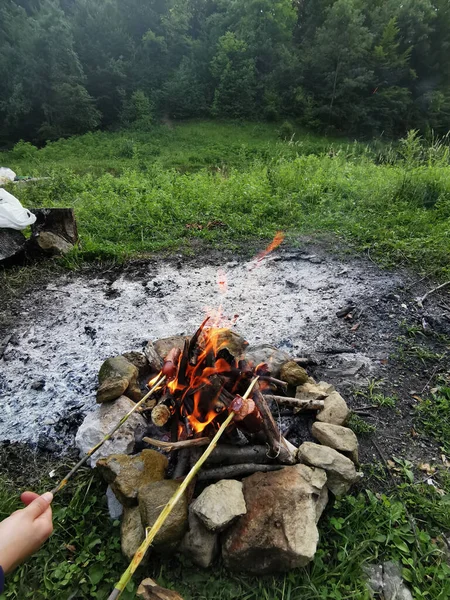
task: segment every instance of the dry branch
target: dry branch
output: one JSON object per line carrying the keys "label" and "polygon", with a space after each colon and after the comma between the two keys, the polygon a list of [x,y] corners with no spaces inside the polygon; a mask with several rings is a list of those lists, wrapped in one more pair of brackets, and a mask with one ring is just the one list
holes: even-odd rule
{"label": "dry branch", "polygon": [[166,442],[152,438],[144,437],[143,441],[153,446],[157,447],[166,452],[170,452],[174,450],[189,448],[195,446],[204,446],[209,444],[211,440],[207,437],[198,438],[194,438],[182,441],[174,442]]}
{"label": "dry branch", "polygon": [[304,400],[296,398],[265,394],[264,396],[266,400],[275,402],[280,405],[292,407],[298,409],[302,411],[311,410],[319,410],[323,409],[324,405],[324,400]]}
{"label": "dry branch", "polygon": [[184,600],[177,592],[159,586],[156,582],[149,578],[142,581],[137,591],[137,597],[143,600]]}
{"label": "dry branch", "polygon": [[256,472],[266,472],[278,470],[284,468],[284,465],[278,464],[259,464],[250,463],[244,464],[230,465],[204,470],[198,475],[198,481],[220,480],[223,479],[240,477],[250,475]]}
{"label": "dry branch", "polygon": [[274,420],[265,398],[256,386],[253,395],[253,399],[263,419],[263,427],[271,450],[274,458],[278,458],[279,462],[286,464],[295,464],[295,459],[293,455]]}
{"label": "dry branch", "polygon": [[416,299],[417,303],[420,308],[423,308],[423,304],[430,295],[449,285],[450,285],[450,281],[448,281],[434,288],[429,291],[423,296]]}

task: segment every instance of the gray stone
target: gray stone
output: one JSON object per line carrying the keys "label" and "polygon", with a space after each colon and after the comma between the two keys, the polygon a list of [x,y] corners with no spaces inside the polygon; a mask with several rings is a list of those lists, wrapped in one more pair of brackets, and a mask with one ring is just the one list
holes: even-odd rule
{"label": "gray stone", "polygon": [[209,531],[198,517],[194,513],[191,506],[189,509],[189,530],[183,538],[180,548],[181,552],[190,558],[194,564],[204,568],[211,566],[218,554],[219,547],[218,538],[218,534]]}
{"label": "gray stone", "polygon": [[273,377],[278,377],[280,373],[280,369],[283,363],[292,359],[287,353],[269,344],[258,344],[260,345],[251,346],[247,349],[245,359],[255,366],[261,363],[266,363]]}
{"label": "gray stone", "polygon": [[338,392],[334,391],[327,396],[324,401],[324,408],[318,412],[317,417],[316,417],[318,421],[330,423],[337,425],[344,425],[348,418],[350,411],[345,401]]}
{"label": "gray stone", "polygon": [[399,564],[392,562],[386,562],[383,566],[383,591],[385,600],[413,600],[413,597],[408,587],[404,583],[401,574],[401,568]]}
{"label": "gray stone", "polygon": [[[159,516],[164,507],[178,489],[179,485],[176,481],[170,480],[164,480],[162,481],[150,483],[141,487],[138,494],[139,507],[141,512],[141,516],[144,527],[151,527]],[[186,495],[184,493],[164,523],[154,540],[153,546],[161,550],[173,550],[175,544],[183,538],[187,528],[188,512]]]}
{"label": "gray stone", "polygon": [[138,588],[136,593],[136,597],[142,600],[183,600],[183,598],[176,592],[172,590],[164,588],[158,585],[155,581],[150,578],[146,578],[146,579],[142,581]]}
{"label": "gray stone", "polygon": [[328,383],[325,381],[319,381],[319,383],[317,384],[319,388],[321,388],[326,395],[328,395],[335,391],[336,391],[334,386],[333,385]]}
{"label": "gray stone", "polygon": [[315,383],[312,383],[308,381],[302,385],[297,387],[296,394],[296,398],[302,400],[307,401],[324,400],[328,395],[321,386]]}
{"label": "gray stone", "polygon": [[10,259],[24,251],[27,241],[24,235],[20,231],[8,228],[0,228],[0,262],[5,260]]}
{"label": "gray stone", "polygon": [[317,524],[321,517],[327,505],[329,497],[328,489],[325,485],[320,492],[320,493],[317,499],[316,506],[316,524]]}
{"label": "gray stone", "polygon": [[133,506],[137,505],[138,492],[142,486],[152,482],[164,479],[165,473],[168,463],[168,459],[160,453],[154,450],[145,449],[139,454],[134,456],[130,456],[123,454],[115,454],[98,460],[97,465],[102,475],[110,485],[115,495],[124,506]]}
{"label": "gray stone", "polygon": [[355,467],[352,461],[335,450],[331,448],[310,442],[305,442],[298,448],[298,458],[300,462],[325,470],[327,474],[327,486],[330,491],[337,496],[347,493],[351,486],[358,477]]}
{"label": "gray stone", "polygon": [[62,237],[55,233],[51,231],[40,231],[33,239],[43,251],[49,254],[54,255],[64,255],[73,249],[74,245],[67,241]]}
{"label": "gray stone", "polygon": [[347,454],[352,461],[358,464],[358,441],[354,432],[348,428],[328,423],[323,423],[316,421],[312,427],[312,435],[322,444]]}
{"label": "gray stone", "polygon": [[138,506],[133,507],[127,507],[124,509],[124,513],[121,525],[121,546],[122,552],[126,558],[130,561],[144,540],[145,536],[145,530],[142,523],[140,510]]}
{"label": "gray stone", "polygon": [[[89,450],[103,439],[120,420],[124,416],[128,413],[135,404],[128,397],[122,396],[116,400],[108,403],[96,405],[93,411],[87,414],[76,435],[75,441],[81,456],[85,455]],[[139,414],[133,413],[110,440],[106,441],[103,445],[87,462],[94,467],[98,459],[113,454],[131,454],[134,450],[136,440],[141,439],[145,434],[148,425],[145,419]]]}
{"label": "gray stone", "polygon": [[163,360],[173,348],[178,348],[183,351],[185,341],[190,341],[190,337],[186,336],[178,335],[160,339],[153,343],[154,348],[158,356]]}
{"label": "gray stone", "polygon": [[123,512],[123,507],[117,498],[109,485],[108,485],[106,493],[107,504],[110,517],[113,520],[117,520],[122,516]]}
{"label": "gray stone", "polygon": [[237,518],[246,513],[246,506],[243,493],[243,484],[235,480],[222,480],[207,487],[195,501],[192,505],[192,509],[195,514],[210,531],[218,532],[222,531],[226,528]]}
{"label": "gray stone", "polygon": [[269,473],[257,473],[243,480],[243,488],[247,509],[247,513],[241,517],[224,533],[222,551],[225,564],[229,569],[245,571],[257,574],[285,571],[308,564],[314,557],[319,537],[316,524],[318,499],[326,481],[325,471],[300,464]]}
{"label": "gray stone", "polygon": [[98,377],[100,386],[97,392],[97,402],[101,403],[113,400],[124,394],[129,396],[136,401],[140,399],[140,391],[137,386],[138,370],[136,366],[129,361],[123,356],[109,357],[101,366]]}
{"label": "gray stone", "polygon": [[144,375],[149,368],[149,362],[145,354],[141,352],[135,351],[131,351],[129,352],[123,353],[124,358],[125,358],[137,368],[139,372],[139,375]]}
{"label": "gray stone", "polygon": [[366,584],[372,599],[375,594],[381,594],[383,590],[383,564],[377,565],[363,565],[363,571],[367,578]]}

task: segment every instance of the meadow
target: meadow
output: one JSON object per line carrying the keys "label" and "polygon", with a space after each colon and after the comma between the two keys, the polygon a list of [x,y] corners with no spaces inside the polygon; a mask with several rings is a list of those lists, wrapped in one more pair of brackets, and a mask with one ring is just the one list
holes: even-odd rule
{"label": "meadow", "polygon": [[[423,139],[414,131],[395,144],[373,139],[370,143],[319,136],[295,129],[290,125],[202,121],[150,127],[147,131],[96,132],[51,143],[40,149],[22,141],[1,156],[1,162],[23,176],[47,177],[37,183],[10,187],[26,206],[74,206],[82,245],[61,261],[64,266],[75,269],[91,261],[122,261],[163,251],[194,252],[198,244],[239,249],[244,241],[271,238],[277,230],[283,230],[292,244],[302,234],[330,234],[385,266],[406,265],[420,273],[443,280],[449,278],[450,167],[447,140]],[[441,536],[450,530],[450,481],[447,469],[437,470],[438,489],[424,483],[423,475],[405,461],[392,482],[381,461],[363,467],[367,478],[353,494],[333,504],[321,521],[321,542],[314,564],[281,577],[256,578],[227,573],[219,566],[215,571],[195,568],[184,559],[153,560],[145,573],[154,576],[160,584],[176,589],[186,600],[368,600],[362,570],[364,563],[398,559],[417,600],[444,600],[450,597],[450,572]],[[55,533],[47,545],[9,578],[7,590],[0,599],[105,599],[126,564],[119,547],[119,523],[109,520],[104,498],[104,484],[88,469],[55,502]],[[23,457],[24,469],[10,465],[14,449],[0,449],[0,462],[8,467],[0,476],[0,520],[17,507],[17,488],[50,486],[48,471],[66,472],[65,460]],[[416,428],[436,438],[443,452],[450,453],[450,390],[442,384],[419,408]],[[122,597],[132,599],[136,588],[133,583]],[[416,331],[418,344],[425,334]]]}
{"label": "meadow", "polygon": [[77,217],[82,245],[68,257],[66,264],[73,266],[87,260],[121,260],[162,250],[181,249],[189,253],[193,240],[200,240],[209,245],[233,247],[250,238],[271,238],[276,230],[283,230],[291,240],[304,233],[330,232],[385,264],[408,264],[427,274],[443,279],[450,274],[449,262],[450,174],[448,140],[423,140],[414,130],[404,139],[394,144],[376,140],[369,143],[322,137],[296,130],[289,124],[280,125],[233,122],[215,123],[206,121],[182,123],[176,126],[159,125],[144,131],[97,132],[49,143],[41,149],[21,141],[9,152],[2,154],[2,163],[12,168],[20,175],[49,177],[38,184],[14,187],[13,191],[26,206],[73,206]]}

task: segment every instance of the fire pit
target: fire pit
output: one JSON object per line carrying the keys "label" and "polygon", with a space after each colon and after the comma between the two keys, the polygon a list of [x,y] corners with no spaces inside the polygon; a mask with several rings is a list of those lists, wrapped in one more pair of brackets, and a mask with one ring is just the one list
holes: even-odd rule
{"label": "fire pit", "polygon": [[[324,382],[317,383],[307,374],[308,360],[291,356],[267,344],[252,347],[235,331],[233,323],[211,314],[191,337],[179,336],[148,343],[144,353],[132,352],[106,360],[99,371],[98,408],[86,417],[77,434],[77,444],[83,454],[102,439],[109,429],[141,399],[146,385],[151,387],[161,374],[166,378],[156,392],[99,451],[91,460],[92,467],[96,463],[124,510],[122,522],[122,550],[130,560],[164,506],[232,410],[234,418],[197,477],[158,534],[152,548],[162,553],[176,550],[187,554],[193,562],[203,567],[209,567],[221,553],[227,568],[257,573],[278,572],[305,565],[313,559],[319,539],[317,523],[328,502],[329,492],[337,496],[347,492],[357,478],[358,444],[355,434],[344,426],[349,413],[346,402],[333,387]],[[242,397],[255,376],[259,379],[248,400]]]}

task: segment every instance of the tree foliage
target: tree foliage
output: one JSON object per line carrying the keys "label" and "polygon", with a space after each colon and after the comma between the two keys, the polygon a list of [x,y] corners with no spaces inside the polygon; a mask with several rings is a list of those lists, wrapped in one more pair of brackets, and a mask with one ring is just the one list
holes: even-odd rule
{"label": "tree foliage", "polygon": [[[281,120],[294,118],[307,126],[365,135],[383,133],[390,136],[400,135],[410,128],[447,132],[450,127],[450,6],[448,0],[375,0],[370,3],[354,0],[151,0],[5,0],[0,7],[0,141],[7,143],[21,138],[39,141],[132,122],[136,127],[148,125],[155,117],[186,118],[203,116]],[[144,111],[146,116],[132,117],[133,110]]]}

